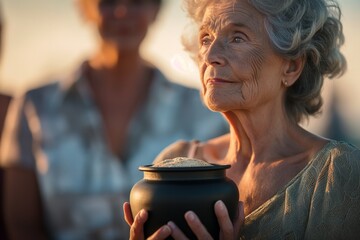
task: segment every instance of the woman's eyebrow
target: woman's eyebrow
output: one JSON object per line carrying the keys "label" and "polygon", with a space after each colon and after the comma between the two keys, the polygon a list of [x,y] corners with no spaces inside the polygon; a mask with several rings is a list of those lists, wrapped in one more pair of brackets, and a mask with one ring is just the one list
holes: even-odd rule
{"label": "woman's eyebrow", "polygon": [[216,25],[218,25],[215,20],[209,20],[211,21],[207,21],[203,23],[202,23],[199,29],[199,31],[209,30],[213,30],[216,29]]}
{"label": "woman's eyebrow", "polygon": [[199,29],[199,31],[203,31],[208,29],[208,25],[206,24],[202,24]]}
{"label": "woman's eyebrow", "polygon": [[[236,28],[240,28],[251,29],[247,24],[240,22],[230,22],[226,23],[226,21],[223,25],[223,29]],[[206,24],[202,24],[199,29],[199,32],[209,30],[214,30],[215,28],[215,24],[210,24],[204,23]]]}

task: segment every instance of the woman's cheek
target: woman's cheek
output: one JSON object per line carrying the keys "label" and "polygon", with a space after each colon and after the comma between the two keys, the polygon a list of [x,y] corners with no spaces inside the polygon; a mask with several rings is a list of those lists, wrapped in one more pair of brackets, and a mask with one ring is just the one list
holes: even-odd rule
{"label": "woman's cheek", "polygon": [[199,64],[199,73],[200,77],[201,89],[202,95],[204,95],[206,91],[205,82],[205,75],[206,65],[204,64]]}

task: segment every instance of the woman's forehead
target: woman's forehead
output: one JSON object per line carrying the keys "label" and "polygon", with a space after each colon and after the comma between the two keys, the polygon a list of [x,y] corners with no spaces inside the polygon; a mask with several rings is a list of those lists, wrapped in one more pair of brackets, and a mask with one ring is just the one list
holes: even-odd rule
{"label": "woman's forehead", "polygon": [[225,25],[232,24],[238,24],[255,27],[262,23],[263,18],[261,14],[245,0],[235,1],[229,0],[231,1],[222,1],[218,2],[214,1],[209,4],[205,8],[203,19],[201,24],[201,28],[210,28],[214,29],[216,28],[220,28]]}
{"label": "woman's forehead", "polygon": [[106,2],[107,3],[111,3],[115,4],[120,3],[126,4],[131,3],[143,4],[144,3],[150,3],[157,2],[154,0],[79,0],[86,3],[90,3],[88,2],[99,4],[97,3],[102,3]]}

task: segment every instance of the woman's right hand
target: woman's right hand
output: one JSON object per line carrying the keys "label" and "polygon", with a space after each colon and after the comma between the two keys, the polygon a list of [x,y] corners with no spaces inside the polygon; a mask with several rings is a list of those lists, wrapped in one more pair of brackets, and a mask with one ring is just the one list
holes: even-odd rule
{"label": "woman's right hand", "polygon": [[[243,203],[239,201],[237,214],[233,223],[229,216],[227,209],[225,205],[222,201],[217,201],[215,204],[214,209],[220,228],[220,240],[233,240],[240,239],[240,231],[242,226],[244,222],[244,212]],[[191,211],[187,211],[184,216],[188,225],[191,229],[198,239],[213,239],[201,221],[195,213]],[[182,231],[174,223],[170,221],[168,224],[171,229],[173,239],[179,240],[188,239]]]}
{"label": "woman's right hand", "polygon": [[[126,201],[123,205],[124,216],[125,220],[128,224],[130,227],[130,240],[143,240],[145,239],[143,230],[144,224],[146,221],[148,217],[148,215],[147,211],[143,209],[139,211],[139,212],[135,217],[133,220],[130,204]],[[169,226],[165,225],[161,227],[147,239],[150,240],[161,240],[165,239],[171,235],[171,230]]]}

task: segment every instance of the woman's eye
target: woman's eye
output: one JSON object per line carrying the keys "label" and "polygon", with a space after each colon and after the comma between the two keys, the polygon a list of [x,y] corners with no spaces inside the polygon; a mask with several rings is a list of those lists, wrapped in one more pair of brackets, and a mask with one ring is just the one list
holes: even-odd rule
{"label": "woman's eye", "polygon": [[237,36],[233,38],[233,42],[236,43],[240,43],[244,42],[244,39],[241,37]]}
{"label": "woman's eye", "polygon": [[204,37],[202,37],[201,40],[201,45],[210,45],[211,44],[211,40],[210,37],[206,36]]}

